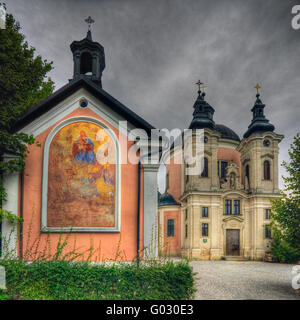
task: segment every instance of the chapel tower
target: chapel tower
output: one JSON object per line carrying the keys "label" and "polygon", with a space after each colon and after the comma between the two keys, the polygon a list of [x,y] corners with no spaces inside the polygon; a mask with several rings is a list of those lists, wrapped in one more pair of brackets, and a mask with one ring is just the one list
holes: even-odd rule
{"label": "chapel tower", "polygon": [[85,38],[79,41],[73,41],[70,46],[71,50],[73,54],[74,66],[73,78],[71,81],[77,79],[81,77],[85,77],[91,80],[102,88],[102,73],[105,67],[105,58],[104,49],[102,45],[92,40],[92,35],[90,27],[94,20],[90,17],[85,20],[88,23],[89,27],[87,34]]}

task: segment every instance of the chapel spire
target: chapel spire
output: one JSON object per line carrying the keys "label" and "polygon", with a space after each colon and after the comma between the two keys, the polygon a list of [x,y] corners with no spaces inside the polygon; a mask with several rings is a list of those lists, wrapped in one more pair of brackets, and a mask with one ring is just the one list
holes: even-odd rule
{"label": "chapel spire", "polygon": [[265,104],[263,104],[260,98],[259,88],[260,89],[261,88],[259,84],[258,84],[254,87],[257,91],[255,104],[251,110],[253,114],[253,118],[250,124],[246,133],[244,134],[244,138],[246,138],[255,133],[263,133],[268,131],[273,132],[275,128],[269,121],[265,116],[264,113]]}
{"label": "chapel spire", "polygon": [[91,24],[95,22],[90,16],[84,21],[88,24],[88,29],[87,34],[85,38],[79,41],[73,41],[70,46],[71,50],[73,54],[74,66],[74,72],[72,81],[82,77],[91,80],[96,84],[102,87],[102,73],[105,67],[105,57],[104,50],[103,46],[99,43],[92,40]]}
{"label": "chapel spire", "polygon": [[[213,120],[213,115],[215,110],[204,100],[206,93],[205,95],[204,88],[206,87],[200,80],[195,84],[199,86],[198,91],[198,96],[194,104],[193,120],[192,121],[189,127],[189,129],[196,129],[209,128],[213,129],[215,125],[215,123]],[[203,91],[201,94],[201,87]]]}

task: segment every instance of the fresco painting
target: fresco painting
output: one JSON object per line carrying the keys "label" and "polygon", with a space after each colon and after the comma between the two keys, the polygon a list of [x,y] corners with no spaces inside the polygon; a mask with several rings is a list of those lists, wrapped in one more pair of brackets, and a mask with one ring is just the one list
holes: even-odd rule
{"label": "fresco painting", "polygon": [[[115,227],[115,213],[116,171],[116,151],[114,142],[105,130],[98,125],[88,122],[76,122],[65,126],[55,135],[51,143],[49,151],[47,215],[47,227]],[[105,156],[109,151],[109,160]]]}

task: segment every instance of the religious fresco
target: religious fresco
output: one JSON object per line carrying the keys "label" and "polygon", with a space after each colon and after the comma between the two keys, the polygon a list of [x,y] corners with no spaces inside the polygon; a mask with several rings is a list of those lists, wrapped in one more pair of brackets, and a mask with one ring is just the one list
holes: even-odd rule
{"label": "religious fresco", "polygon": [[[76,122],[65,126],[55,135],[51,143],[49,151],[48,178],[47,221],[47,227],[115,227],[116,221],[115,222],[116,162],[116,150],[114,142],[104,129],[97,125],[89,122]],[[109,157],[105,156],[109,151]]]}

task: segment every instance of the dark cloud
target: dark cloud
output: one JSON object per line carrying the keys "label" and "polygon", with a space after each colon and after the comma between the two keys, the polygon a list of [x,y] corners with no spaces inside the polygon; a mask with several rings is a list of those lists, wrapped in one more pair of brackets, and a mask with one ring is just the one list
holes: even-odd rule
{"label": "dark cloud", "polygon": [[69,46],[72,41],[81,39],[86,35],[87,27],[83,20],[90,14],[96,22],[93,26],[93,38],[104,46],[106,55],[106,68],[103,75],[103,88],[155,126],[162,128],[186,128],[191,121],[196,91],[194,84],[199,78],[208,84],[207,93],[207,100],[215,109],[215,121],[229,126],[242,136],[251,120],[250,110],[255,100],[255,91],[253,87],[258,81],[262,86],[262,99],[266,105],[266,115],[275,126],[278,133],[285,134],[286,138],[281,144],[280,161],[287,158],[287,150],[294,136],[299,129],[300,115],[299,111],[300,91],[300,30],[296,31],[291,28],[291,9],[298,1],[262,0],[233,1],[215,0],[162,1],[158,0],[123,0],[73,1],[11,0],[7,5],[8,9],[20,22],[28,41],[42,57],[54,61],[54,70],[50,73],[58,88],[65,84],[72,75],[73,62]]}

